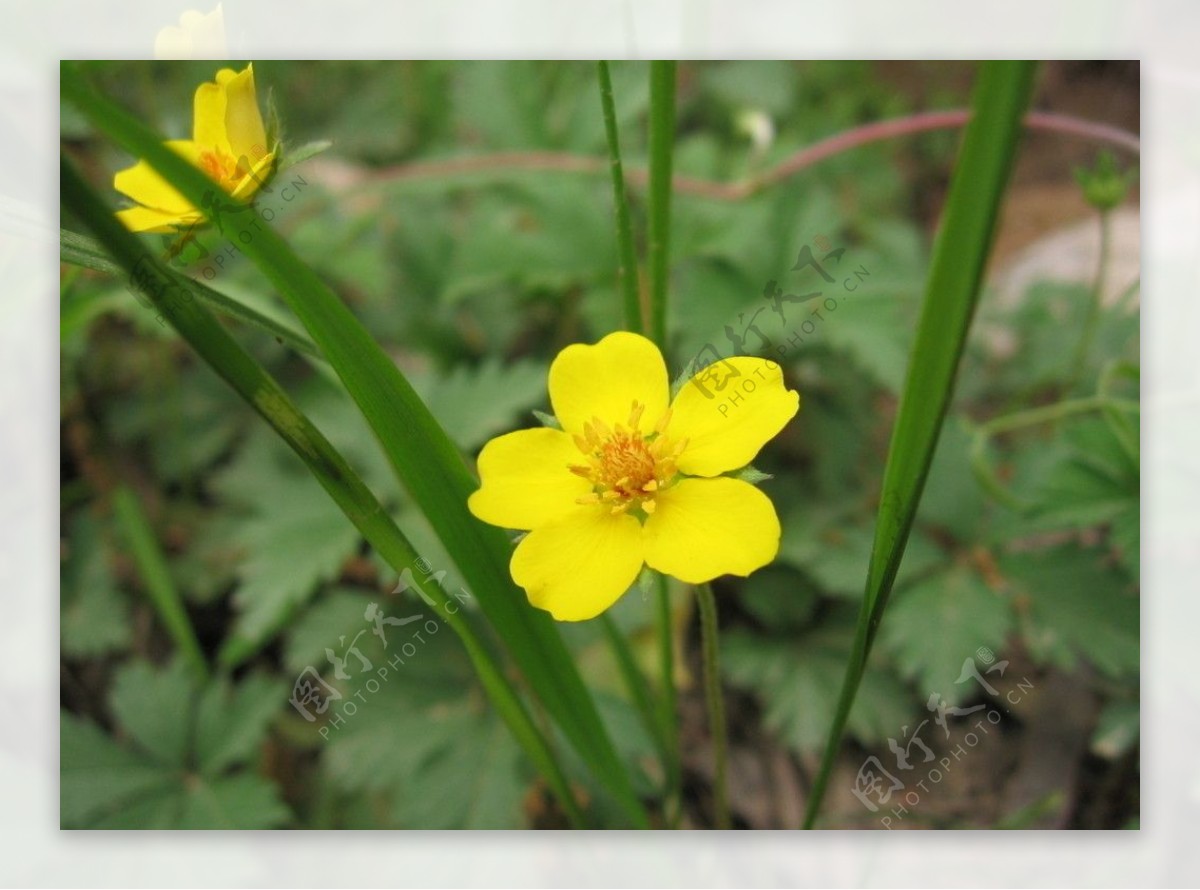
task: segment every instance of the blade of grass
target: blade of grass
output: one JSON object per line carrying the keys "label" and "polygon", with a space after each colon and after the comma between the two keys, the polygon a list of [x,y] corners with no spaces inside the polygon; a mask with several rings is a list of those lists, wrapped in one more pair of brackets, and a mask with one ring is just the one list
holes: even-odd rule
{"label": "blade of grass", "polygon": [[607,60],[599,60],[598,67],[601,102],[609,154],[613,187],[619,263],[618,268],[618,285],[622,294],[626,329],[642,335],[646,329],[641,302],[639,297],[638,268],[632,233],[632,226],[620,151],[619,139],[609,66]]}
{"label": "blade of grass", "polygon": [[[204,307],[194,302],[179,304],[169,315],[172,325],[193,348],[272,427],[304,463],[364,537],[397,572],[417,564],[418,553],[371,492],[310,420],[296,408],[283,389],[231,336]],[[438,584],[420,580],[413,572],[414,584],[463,642],[476,671],[496,709],[557,796],[574,824],[582,825],[584,820],[557,759],[490,651],[458,608],[449,609],[450,597]],[[139,241],[127,231],[64,158],[61,163],[62,200],[97,234],[122,271],[142,270],[139,280],[147,297],[160,309],[166,310],[172,272],[145,252]],[[118,494],[118,510],[130,511]],[[148,528],[141,529],[141,538],[150,534]]]}
{"label": "blade of grass", "polygon": [[833,722],[806,809],[804,828],[813,827],[840,743],[906,545],[952,391],[957,368],[978,295],[998,213],[1020,134],[1021,119],[1030,98],[1035,67],[1033,62],[993,61],[982,64],[973,99],[973,115],[966,131],[934,249],[919,322],[887,456],[868,574],[854,642]]}
{"label": "blade of grass", "polygon": [[649,690],[646,678],[637,663],[623,633],[608,613],[600,615],[600,623],[611,648],[624,682],[642,721],[657,749],[664,767],[664,775],[669,775],[669,755],[664,737],[664,729]]}
{"label": "blade of grass", "polygon": [[[505,532],[474,519],[465,503],[477,484],[451,440],[392,361],[347,307],[261,218],[251,204],[239,211],[253,235],[239,247],[276,287],[326,357],[374,431],[396,473],[458,565],[485,614],[529,684],[576,750],[637,826],[648,827],[648,819],[590,695],[560,635],[547,613],[532,608],[507,571],[512,548]],[[69,62],[61,68],[61,92],[99,129],[133,155],[144,159],[196,207],[210,206],[213,181],[163,144],[160,138],[124,110],[93,91]]]}
{"label": "blade of grass", "polygon": [[676,62],[671,60],[659,60],[650,62],[650,112],[649,145],[650,160],[649,181],[648,259],[650,290],[650,336],[665,353],[666,349],[666,305],[669,273],[670,219],[672,188],[672,165],[675,129]]}
{"label": "blade of grass", "polygon": [[135,495],[123,484],[114,489],[112,501],[115,515],[123,533],[149,599],[163,624],[197,681],[204,681],[210,672],[180,594],[171,577],[166,560],[144,512]]}
{"label": "blade of grass", "polygon": [[[174,284],[188,289],[194,297],[204,302],[217,313],[239,320],[259,328],[288,346],[314,359],[324,360],[316,346],[306,335],[243,304],[198,281],[167,267]],[[60,261],[81,267],[121,276],[124,272],[93,239],[65,229],[60,229]]]}

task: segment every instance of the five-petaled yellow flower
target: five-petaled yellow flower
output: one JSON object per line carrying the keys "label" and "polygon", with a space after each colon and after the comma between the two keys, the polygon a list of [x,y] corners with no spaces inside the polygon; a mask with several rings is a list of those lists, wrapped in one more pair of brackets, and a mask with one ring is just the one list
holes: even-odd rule
{"label": "five-petaled yellow flower", "polygon": [[482,487],[471,495],[468,507],[477,518],[500,527],[530,531],[517,546],[509,565],[515,582],[525,589],[531,603],[565,622],[591,619],[610,607],[634,582],[644,565],[689,583],[703,583],[724,574],[745,576],[772,561],[779,550],[780,525],[771,501],[750,483],[721,474],[742,468],[798,413],[799,395],[785,387],[779,365],[753,356],[728,358],[717,376],[724,390],[714,391],[708,370],[697,375],[670,401],[667,369],[659,349],[643,336],[617,331],[594,345],[573,344],[558,354],[549,371],[549,398],[562,429],[545,428],[516,431],[489,441],[478,458]]}
{"label": "five-petaled yellow flower", "polygon": [[[275,151],[267,143],[267,136],[257,102],[252,65],[239,72],[224,68],[217,73],[215,82],[202,83],[195,92],[193,140],[170,140],[167,145],[212,178],[224,193],[239,201],[246,201],[257,192],[271,172],[275,161]],[[115,175],[114,188],[135,201],[139,206],[117,212],[128,229],[137,232],[170,232],[186,229],[204,219],[204,214],[168,183],[143,160]]]}

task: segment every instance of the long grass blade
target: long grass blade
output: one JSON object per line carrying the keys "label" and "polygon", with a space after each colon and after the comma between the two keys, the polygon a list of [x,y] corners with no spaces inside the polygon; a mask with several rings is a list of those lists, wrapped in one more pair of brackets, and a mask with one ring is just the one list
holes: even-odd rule
{"label": "long grass blade", "polygon": [[[276,380],[254,361],[205,308],[192,301],[175,306],[168,316],[182,337],[272,427],[304,463],[364,537],[398,573],[418,563],[417,553],[381,504],[328,441],[296,407]],[[557,759],[493,655],[458,608],[447,608],[450,596],[436,583],[418,580],[419,573],[411,573],[416,587],[463,642],[474,667],[498,712],[554,791],[574,824],[582,825],[584,820]],[[64,159],[61,165],[62,200],[90,226],[123,272],[141,269],[137,279],[147,297],[161,309],[167,309],[172,272],[150,256]],[[118,494],[118,511],[133,514]],[[143,528],[133,539],[146,537],[149,529]]]}
{"label": "long grass blade", "polygon": [[208,666],[180,594],[172,578],[164,555],[141,505],[134,494],[122,484],[113,491],[114,513],[148,596],[163,625],[197,680],[202,682],[208,675]]}
{"label": "long grass blade", "polygon": [[599,60],[598,67],[601,102],[609,154],[613,187],[619,263],[618,270],[618,283],[622,296],[626,328],[636,333],[644,333],[645,325],[639,293],[638,268],[633,238],[631,218],[621,157],[619,137],[609,66],[607,60]]}
{"label": "long grass blade", "polygon": [[[314,340],[371,426],[402,483],[455,560],[489,622],[504,641],[526,681],[587,764],[639,828],[648,826],[648,819],[591,696],[549,615],[530,606],[507,572],[512,547],[504,532],[478,521],[467,511],[466,500],[477,484],[451,440],[392,361],[348,308],[262,219],[250,204],[240,211],[254,235],[240,248],[275,286]],[[159,137],[122,109],[92,91],[73,66],[64,64],[61,75],[62,92],[95,126],[136,157],[143,158],[195,206],[206,207],[214,183],[163,144]]]}
{"label": "long grass blade", "polygon": [[824,754],[806,809],[804,828],[813,827],[840,743],[907,542],[953,388],[957,368],[977,299],[998,213],[1020,133],[1021,119],[1030,99],[1035,65],[1031,62],[998,61],[982,64],[973,100],[973,114],[966,131],[934,249],[919,322],[889,448],[868,574],[853,647]]}
{"label": "long grass blade", "polygon": [[651,338],[666,352],[667,299],[669,271],[672,170],[675,124],[676,62],[672,60],[657,60],[650,63],[650,110],[649,149],[650,155],[649,188],[648,253]]}

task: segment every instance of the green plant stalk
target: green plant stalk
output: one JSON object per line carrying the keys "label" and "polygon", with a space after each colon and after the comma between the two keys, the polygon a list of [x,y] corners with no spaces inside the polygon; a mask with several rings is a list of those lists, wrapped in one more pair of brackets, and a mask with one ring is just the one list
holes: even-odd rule
{"label": "green plant stalk", "polygon": [[[297,315],[373,429],[397,475],[457,563],[488,620],[497,631],[527,681],[579,754],[638,827],[648,827],[648,818],[579,672],[548,614],[532,608],[507,572],[512,546],[505,532],[480,522],[468,512],[465,501],[478,484],[450,439],[395,365],[345,305],[260,217],[252,204],[240,210],[254,234],[239,249],[257,265]],[[63,64],[60,81],[63,94],[97,127],[134,156],[143,158],[196,207],[204,207],[214,185],[210,179],[162,143],[161,139],[121,108],[93,92],[72,64]]]}
{"label": "green plant stalk", "polygon": [[1111,246],[1111,210],[1100,210],[1099,215],[1100,241],[1098,260],[1091,297],[1081,334],[1071,364],[1066,393],[1070,393],[1080,382],[1086,369],[1086,365],[1097,331],[1103,303],[1103,295]]}
{"label": "green plant stalk", "polygon": [[667,294],[668,290],[672,185],[672,169],[675,127],[676,62],[659,60],[650,62],[649,178],[648,265],[651,339],[666,353]]}
{"label": "green plant stalk", "polygon": [[[166,268],[175,285],[189,289],[192,295],[220,314],[242,321],[259,328],[309,358],[325,361],[318,349],[307,336],[227,296],[197,280],[184,275],[173,269]],[[60,229],[60,261],[82,268],[86,268],[120,276],[124,272],[94,240],[65,229]]]}
{"label": "green plant stalk", "polygon": [[619,137],[609,67],[607,60],[598,60],[598,67],[601,104],[605,127],[612,176],[618,252],[618,286],[622,294],[626,329],[641,335],[645,330],[642,305],[639,296],[638,269],[632,231],[631,217],[620,151]]}
{"label": "green plant stalk", "polygon": [[113,491],[112,502],[115,515],[125,538],[149,599],[168,633],[198,682],[207,681],[209,669],[181,596],[171,577],[167,562],[145,514],[135,495],[124,485],[120,485]]}
{"label": "green plant stalk", "polygon": [[811,828],[816,820],[836,756],[907,542],[953,388],[954,379],[977,300],[1001,202],[1032,88],[1035,66],[1033,62],[991,61],[982,64],[972,103],[973,114],[965,134],[935,246],[920,317],[887,456],[873,544],[856,632],[834,717],[806,808],[803,827]]}
{"label": "green plant stalk", "polygon": [[986,448],[992,437],[1019,429],[1057,421],[1076,415],[1098,411],[1104,412],[1119,442],[1133,460],[1138,458],[1123,434],[1124,427],[1115,424],[1112,415],[1116,412],[1140,414],[1140,406],[1137,402],[1116,398],[1102,393],[1091,397],[1064,401],[997,417],[976,427],[970,449],[970,463],[979,483],[1001,503],[1013,510],[1023,512],[1032,506],[1014,495],[1004,487],[988,463]]}
{"label": "green plant stalk", "polygon": [[696,594],[701,623],[705,691],[711,738],[714,752],[715,774],[713,790],[716,827],[720,829],[731,829],[731,822],[727,791],[728,738],[719,662],[719,625],[715,598],[709,583],[696,586]]}
{"label": "green plant stalk", "polygon": [[[97,234],[122,270],[131,270],[142,261],[144,293],[161,309],[184,339],[272,427],[303,462],[364,537],[397,572],[416,563],[419,556],[380,503],[329,442],[294,405],[280,385],[248,355],[206,309],[193,301],[168,306],[165,296],[172,279],[171,272],[146,254],[139,241],[127,231],[64,158],[60,164],[63,201]],[[440,586],[413,579],[423,596],[440,607],[440,614],[462,641],[491,701],[559,800],[574,825],[585,823],[562,769],[542,733],[537,730],[520,699],[497,662],[459,610],[448,610],[449,596]]]}

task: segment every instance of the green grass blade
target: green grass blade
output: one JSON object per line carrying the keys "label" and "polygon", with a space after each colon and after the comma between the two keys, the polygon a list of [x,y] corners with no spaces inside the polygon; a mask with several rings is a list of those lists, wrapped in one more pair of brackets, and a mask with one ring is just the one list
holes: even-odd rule
{"label": "green grass blade", "polygon": [[638,665],[627,640],[615,621],[607,613],[600,616],[600,622],[624,682],[642,721],[658,751],[664,767],[664,775],[669,771],[669,757],[660,716],[651,697],[646,677]]}
{"label": "green grass blade", "polygon": [[638,268],[632,233],[632,227],[625,180],[621,158],[618,132],[609,67],[607,60],[599,60],[598,68],[601,102],[609,154],[613,186],[619,262],[618,269],[618,284],[622,295],[626,328],[636,333],[644,333],[645,327],[639,293]]}
{"label": "green grass blade", "polygon": [[[243,304],[196,280],[168,268],[167,271],[177,286],[187,288],[194,297],[204,302],[216,312],[259,328],[291,348],[312,358],[323,360],[319,350],[306,335]],[[60,229],[60,261],[81,267],[116,275],[124,274],[120,268],[95,240],[65,229]]]}
{"label": "green grass blade", "polygon": [[807,805],[804,827],[813,827],[848,717],[903,554],[935,449],[979,291],[999,209],[1020,133],[1021,121],[1030,97],[1035,66],[1033,62],[983,62],[973,100],[973,116],[967,127],[935,245],[920,318],[888,452],[868,574],[854,644],[822,762]]}
{"label": "green grass blade", "polygon": [[671,198],[672,194],[672,166],[675,130],[676,63],[670,59],[650,62],[650,79],[651,83],[649,145],[650,158],[649,189],[648,253],[651,329],[651,337],[665,352],[667,316],[666,306],[669,272]]}
{"label": "green grass blade", "polygon": [[[398,573],[416,564],[419,555],[377,499],[309,419],[297,409],[279,384],[243,349],[205,308],[194,302],[181,303],[170,315],[172,324],[197,353],[247,401],[299,457],[365,538]],[[413,580],[426,599],[441,608],[437,611],[463,642],[474,667],[498,712],[554,791],[574,824],[584,821],[561,768],[544,735],[538,729],[498,663],[459,609],[446,609],[450,597],[438,584],[422,583],[414,573]],[[124,273],[143,263],[139,278],[145,294],[162,309],[172,279],[172,272],[147,254],[139,241],[118,222],[111,210],[92,192],[66,160],[61,163],[62,200],[93,229]],[[118,510],[132,510],[118,498]],[[148,527],[141,529],[140,537],[149,535]],[[158,567],[165,573],[165,562]]]}
{"label": "green grass blade", "polygon": [[113,506],[115,515],[149,598],[160,619],[197,681],[203,681],[208,675],[208,667],[180,594],[171,577],[166,560],[141,505],[133,493],[122,484],[113,492]]}
{"label": "green grass blade", "polygon": [[[504,531],[484,524],[470,514],[465,503],[477,484],[452,442],[396,366],[347,307],[261,218],[249,204],[240,211],[254,235],[240,247],[276,287],[326,357],[374,431],[402,483],[453,557],[485,614],[532,689],[587,764],[639,827],[649,822],[590,695],[551,617],[530,606],[507,572],[512,547]],[[204,207],[214,183],[163,144],[161,139],[122,109],[95,93],[69,63],[61,69],[61,91],[92,123],[130,153],[145,160],[197,207]]]}

